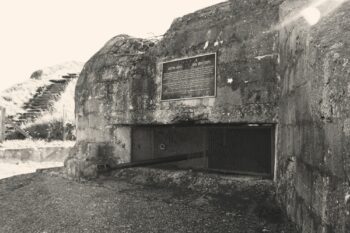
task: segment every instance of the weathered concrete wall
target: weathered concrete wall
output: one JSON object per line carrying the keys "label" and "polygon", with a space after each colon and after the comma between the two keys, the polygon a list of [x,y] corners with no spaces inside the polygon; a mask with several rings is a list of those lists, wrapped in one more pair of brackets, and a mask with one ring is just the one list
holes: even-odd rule
{"label": "weathered concrete wall", "polygon": [[[151,117],[150,122],[158,122],[167,124],[179,121],[215,122],[225,123],[234,122],[276,122],[276,108],[278,96],[278,78],[276,70],[277,58],[277,33],[269,33],[270,26],[278,22],[278,1],[229,1],[194,13],[175,20],[165,37],[156,47],[157,69],[155,80],[157,94],[154,103],[154,110]],[[160,101],[161,80],[162,68],[161,62],[167,61],[172,59],[203,54],[210,52],[217,52],[217,98],[194,99],[179,101]],[[138,117],[143,116],[138,113]]]}
{"label": "weathered concrete wall", "polygon": [[[132,87],[135,77],[143,77],[146,82],[153,77],[147,73],[153,69],[144,54],[154,43],[146,40],[131,38],[125,35],[121,35],[112,39],[97,53],[87,62],[83,69],[77,82],[75,99],[77,127],[77,143],[70,155],[65,164],[70,175],[75,176],[96,176],[98,165],[113,167],[114,164],[129,162],[131,153],[131,128],[121,126],[120,124],[127,123],[121,119],[129,119],[130,124],[133,120],[131,119],[132,111],[131,102],[132,96],[137,94]],[[112,122],[121,123],[119,124],[113,124]]]}
{"label": "weathered concrete wall", "polygon": [[[280,46],[281,64],[280,69],[283,82],[280,107],[280,117],[278,149],[278,176],[277,176],[279,196],[289,215],[305,233],[334,232],[340,233],[350,232],[349,200],[350,184],[350,132],[349,128],[350,116],[350,65],[349,61],[350,53],[350,29],[350,2],[343,4],[340,8],[325,17],[317,24],[311,27],[302,19],[288,25],[280,30]],[[281,7],[281,22],[288,17],[289,13],[303,5],[305,5],[306,1],[287,1]]]}
{"label": "weathered concrete wall", "polygon": [[[130,160],[130,151],[128,145],[131,133],[126,129],[119,131],[120,126],[143,124],[174,124],[182,122],[209,123],[240,123],[249,122],[272,123],[277,122],[277,114],[279,78],[277,74],[277,32],[269,32],[270,26],[278,22],[278,6],[281,1],[247,1],[233,0],[198,11],[175,20],[163,39],[156,45],[150,41],[132,38],[124,35],[118,36],[109,41],[105,46],[88,61],[81,73],[76,88],[77,145],[66,163],[67,171],[74,176],[95,176],[97,172],[96,161],[108,161],[108,166]],[[161,101],[161,86],[162,62],[177,58],[182,58],[210,52],[217,52],[217,96],[212,98],[172,101]],[[112,156],[97,153],[108,149],[87,150],[94,145],[99,148],[107,147],[114,152]]]}
{"label": "weathered concrete wall", "polygon": [[70,147],[43,147],[41,148],[34,148],[12,149],[0,149],[0,160],[7,161],[18,161],[25,162],[29,161],[36,162],[64,162],[64,161],[67,157],[71,149]]}
{"label": "weathered concrete wall", "polygon": [[4,108],[0,106],[0,143],[4,141],[5,139],[5,126],[6,112],[5,108]]}

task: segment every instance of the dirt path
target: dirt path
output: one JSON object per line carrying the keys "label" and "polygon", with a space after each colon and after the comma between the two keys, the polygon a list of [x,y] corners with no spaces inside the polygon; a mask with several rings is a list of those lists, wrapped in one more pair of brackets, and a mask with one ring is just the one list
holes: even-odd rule
{"label": "dirt path", "polygon": [[279,212],[272,211],[267,208],[252,193],[244,197],[227,197],[169,188],[159,188],[132,184],[127,182],[109,178],[100,179],[93,182],[78,183],[56,176],[35,173],[0,180],[0,233],[45,232],[150,232],[234,232],[241,233],[269,232],[290,233],[294,232]]}

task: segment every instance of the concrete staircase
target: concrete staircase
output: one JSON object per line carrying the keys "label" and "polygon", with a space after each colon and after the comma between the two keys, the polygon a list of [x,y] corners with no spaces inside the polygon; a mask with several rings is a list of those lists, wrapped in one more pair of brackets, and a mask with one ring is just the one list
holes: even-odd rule
{"label": "concrete staircase", "polygon": [[[23,124],[34,120],[42,115],[43,113],[51,110],[55,102],[59,99],[61,95],[65,90],[70,81],[78,77],[78,74],[74,73],[70,73],[63,76],[59,79],[54,79],[50,80],[50,85],[40,87],[36,90],[36,94],[23,105],[23,108],[25,111],[14,116],[9,116],[7,121],[6,128],[6,135],[11,135],[19,131],[16,126],[20,127]],[[19,132],[24,135],[24,133]]]}

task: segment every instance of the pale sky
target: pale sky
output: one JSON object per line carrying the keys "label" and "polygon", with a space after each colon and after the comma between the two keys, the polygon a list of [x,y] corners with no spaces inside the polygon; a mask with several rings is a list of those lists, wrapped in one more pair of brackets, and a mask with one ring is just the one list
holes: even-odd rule
{"label": "pale sky", "polygon": [[226,0],[0,0],[0,79],[0,91],[29,78],[32,72],[38,69],[72,60],[85,62],[109,40],[114,36],[120,34],[127,34],[138,37],[150,37],[154,35],[162,35],[169,27],[173,19],[202,8],[221,2]]}

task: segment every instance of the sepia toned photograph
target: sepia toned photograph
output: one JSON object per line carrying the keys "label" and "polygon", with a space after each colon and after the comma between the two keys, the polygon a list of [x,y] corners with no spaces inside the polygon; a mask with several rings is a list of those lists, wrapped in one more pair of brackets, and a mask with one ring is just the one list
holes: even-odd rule
{"label": "sepia toned photograph", "polygon": [[0,219],[0,233],[350,233],[350,0],[157,0],[0,0]]}

